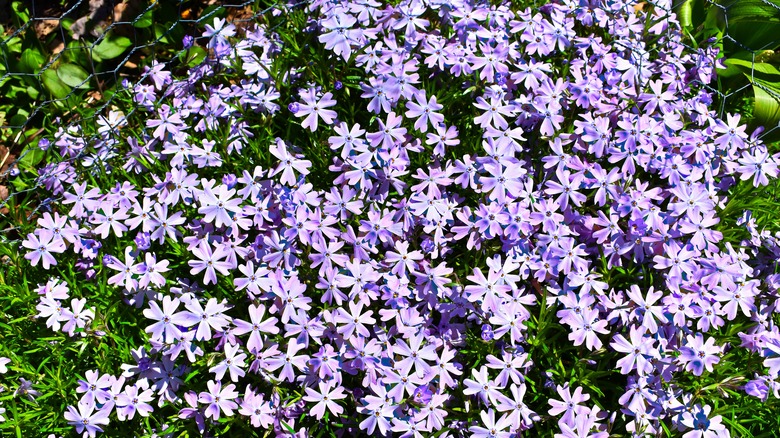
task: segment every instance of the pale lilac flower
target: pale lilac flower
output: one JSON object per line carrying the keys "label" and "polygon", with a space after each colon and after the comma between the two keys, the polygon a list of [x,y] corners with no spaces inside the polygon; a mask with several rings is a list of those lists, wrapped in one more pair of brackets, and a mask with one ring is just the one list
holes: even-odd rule
{"label": "pale lilac flower", "polygon": [[212,336],[211,329],[218,331],[224,330],[230,324],[230,319],[222,313],[230,307],[226,305],[225,300],[219,302],[214,298],[209,298],[204,309],[197,299],[190,300],[185,306],[189,312],[188,321],[192,322],[197,321],[197,330],[195,336],[197,340],[210,340]]}
{"label": "pale lilac flower", "polygon": [[108,410],[101,409],[95,410],[96,406],[94,400],[89,400],[83,403],[81,402],[77,404],[77,408],[73,406],[68,406],[68,410],[64,414],[65,419],[72,425],[76,427],[77,433],[82,434],[83,438],[89,437],[94,438],[97,432],[104,432],[100,425],[107,425],[109,422],[109,414]]}
{"label": "pale lilac flower", "polygon": [[341,386],[336,386],[332,380],[327,382],[319,381],[319,392],[316,391],[309,387],[305,388],[306,394],[302,399],[309,402],[316,402],[309,412],[318,419],[322,419],[325,413],[326,409],[335,415],[339,415],[344,412],[344,408],[337,404],[336,401],[347,397]]}
{"label": "pale lilac flower", "polygon": [[153,412],[153,407],[149,404],[154,398],[154,394],[152,390],[144,387],[142,392],[137,385],[132,385],[125,388],[123,392],[118,395],[116,402],[116,407],[117,415],[120,421],[132,420],[136,412],[143,417],[148,417],[151,412]]}
{"label": "pale lilac flower", "polygon": [[279,320],[275,317],[264,318],[266,307],[262,305],[250,305],[248,309],[251,323],[238,319],[232,319],[235,326],[233,333],[237,336],[250,333],[249,339],[247,343],[247,347],[249,351],[255,354],[259,354],[263,347],[263,339],[260,333],[277,334],[280,330],[276,325]]}
{"label": "pale lilac flower", "polygon": [[436,96],[431,96],[430,100],[427,100],[425,90],[421,90],[416,96],[417,103],[410,101],[406,103],[407,111],[405,114],[406,118],[416,119],[414,128],[422,132],[427,132],[428,126],[429,120],[432,127],[437,127],[444,122],[444,116],[436,112],[444,107],[436,102]]}
{"label": "pale lilac flower", "polygon": [[208,405],[205,410],[205,417],[211,417],[214,421],[218,420],[222,412],[228,417],[233,415],[233,410],[238,408],[238,404],[232,400],[237,398],[239,394],[235,390],[235,384],[230,384],[222,388],[221,382],[217,381],[215,382],[211,380],[207,382],[208,390],[200,393],[198,397],[199,402]]}
{"label": "pale lilac flower", "polygon": [[22,246],[31,250],[24,257],[31,261],[31,266],[36,266],[40,260],[44,269],[49,269],[50,266],[58,264],[52,253],[60,253],[64,252],[66,248],[62,239],[55,239],[54,235],[51,231],[44,229],[38,229],[38,235],[32,233],[28,234],[27,238],[22,242]]}
{"label": "pale lilac flower", "polygon": [[242,368],[246,366],[244,360],[247,356],[244,352],[239,353],[240,349],[239,345],[234,345],[230,343],[226,343],[224,347],[225,359],[213,367],[209,369],[209,372],[215,373],[215,378],[219,381],[221,381],[226,371],[230,372],[231,381],[238,382],[239,377],[243,377],[246,373]]}
{"label": "pale lilac flower", "polygon": [[216,272],[218,271],[225,276],[229,275],[229,271],[233,268],[232,264],[224,260],[228,255],[227,249],[223,246],[218,246],[214,251],[207,240],[201,240],[199,245],[192,250],[193,255],[199,258],[199,260],[189,260],[187,264],[191,267],[190,274],[195,275],[205,270],[204,284],[217,283],[217,277]]}
{"label": "pale lilac flower", "polygon": [[563,413],[561,421],[566,424],[572,426],[575,424],[575,418],[583,415],[587,415],[590,410],[588,407],[580,404],[590,399],[590,395],[584,394],[582,387],[577,387],[572,395],[568,383],[563,386],[558,386],[557,391],[562,400],[551,399],[547,401],[552,407],[548,410],[549,415],[556,416]]}
{"label": "pale lilac flower", "polygon": [[337,112],[325,108],[335,106],[337,102],[332,98],[333,96],[331,92],[326,93],[320,98],[316,98],[316,93],[314,89],[309,89],[300,94],[305,103],[299,105],[298,111],[294,112],[297,117],[306,117],[301,125],[304,129],[309,128],[312,132],[317,130],[318,118],[322,118],[325,123],[330,125],[337,116]]}
{"label": "pale lilac flower", "polygon": [[723,350],[715,344],[715,338],[709,337],[704,342],[704,337],[701,333],[697,333],[695,337],[691,335],[687,335],[685,345],[680,348],[680,355],[678,358],[678,362],[685,366],[686,370],[691,371],[694,375],[699,376],[706,370],[712,373],[714,365],[720,362],[720,354]]}
{"label": "pale lilac flower", "polygon": [[480,417],[482,420],[482,426],[471,426],[469,429],[473,438],[511,438],[514,434],[506,430],[510,427],[512,423],[506,414],[502,415],[497,421],[495,418],[495,412],[492,408],[487,411],[480,411]]}
{"label": "pale lilac flower", "polygon": [[282,173],[280,183],[292,186],[297,183],[297,177],[294,172],[297,171],[303,175],[307,175],[312,164],[310,161],[301,159],[297,156],[289,153],[286,145],[284,141],[276,138],[276,142],[270,146],[269,150],[280,162],[278,166],[268,175],[273,176]]}
{"label": "pale lilac flower", "polygon": [[475,379],[465,379],[464,382],[466,388],[463,391],[464,395],[479,395],[480,400],[486,405],[488,406],[497,404],[498,397],[501,395],[500,389],[504,389],[502,385],[501,387],[488,377],[488,368],[485,366],[481,366],[479,370],[475,369],[472,369],[472,375]]}
{"label": "pale lilac flower", "polygon": [[166,295],[162,300],[163,307],[161,309],[156,301],[151,300],[149,303],[149,308],[144,310],[143,314],[148,318],[157,321],[153,324],[145,329],[146,333],[150,333],[153,340],[170,343],[182,336],[180,329],[177,326],[189,327],[195,324],[195,318],[188,312],[176,312],[180,302],[178,298],[172,298]]}

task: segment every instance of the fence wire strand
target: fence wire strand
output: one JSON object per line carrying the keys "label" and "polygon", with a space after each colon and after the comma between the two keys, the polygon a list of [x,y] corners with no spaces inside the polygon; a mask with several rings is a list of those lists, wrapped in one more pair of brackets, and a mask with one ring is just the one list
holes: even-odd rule
{"label": "fence wire strand", "polygon": [[[112,21],[102,30],[102,34],[88,42],[83,39],[79,45],[70,48],[68,43],[74,40],[67,35],[63,23],[89,7],[92,1],[78,0],[57,16],[35,16],[39,9],[43,12],[43,5],[51,5],[52,1],[30,0],[30,19],[6,36],[0,37],[0,54],[5,71],[0,78],[0,85],[16,78],[30,78],[36,80],[42,96],[46,89],[42,78],[46,71],[53,68],[69,51],[86,50],[91,54],[111,31],[123,26],[132,30],[132,42],[141,42],[137,23],[167,0],[153,1],[130,19],[119,21]],[[252,6],[252,15],[232,20],[233,24],[254,22],[277,9],[294,8],[307,4],[309,0],[298,0],[288,3],[271,3],[259,8],[254,0],[235,3],[221,3],[197,17],[185,17],[185,3],[178,1],[178,17],[160,35],[149,41],[132,45],[113,69],[97,71],[93,56],[88,57],[91,69],[82,84],[96,83],[100,95],[111,95],[97,106],[92,117],[102,116],[104,111],[112,105],[117,92],[122,90],[122,71],[137,54],[151,51],[148,56],[157,59],[157,48],[171,49],[172,44],[162,42],[172,34],[177,26],[198,26],[231,9],[239,11]],[[3,121],[0,130],[12,133],[3,136],[8,150],[5,157],[0,156],[0,168],[9,163],[5,171],[0,172],[0,184],[12,189],[9,177],[15,166],[23,160],[33,149],[28,148],[18,151],[19,147],[30,144],[44,130],[43,126],[29,135],[28,131],[35,126],[36,117],[52,111],[58,103],[65,103],[73,96],[84,91],[75,86],[65,97],[41,100],[31,111],[22,124],[8,124],[8,120]],[[37,23],[57,21],[60,38],[64,45],[63,49],[46,60],[40,70],[32,73],[13,70],[8,46],[17,38],[31,38]],[[780,94],[754,80],[756,56],[768,48],[780,46],[780,37],[762,47],[751,47],[739,41],[730,33],[729,10],[741,0],[724,1],[703,0],[709,7],[720,9],[725,26],[722,38],[712,44],[730,42],[752,54],[751,79],[744,87],[725,93],[713,84],[699,83],[701,87],[718,97],[719,106],[718,116],[723,117],[729,99],[743,94],[744,88],[754,86],[760,88],[780,102]],[[634,7],[645,3],[653,6],[656,11],[656,19],[670,24],[674,13],[687,0],[646,0],[637,2],[625,2],[625,7]],[[39,190],[43,185],[42,181],[53,174],[45,173],[36,178],[34,186],[10,192],[5,200],[0,197],[0,209],[6,208],[13,198],[22,199],[25,194]],[[63,132],[67,132],[86,120],[75,113],[67,111],[59,117],[65,123]],[[46,198],[34,205],[27,216],[28,221],[40,211],[59,198]],[[691,41],[684,38],[677,42],[695,54],[699,49],[693,46]],[[8,242],[7,233],[16,230],[13,226],[0,230],[0,241]],[[100,136],[81,133],[81,141],[87,144]],[[133,79],[136,84],[150,76],[151,70],[142,72]],[[165,64],[172,63],[187,50],[181,49],[172,54]],[[780,7],[771,0],[760,0],[766,5],[777,10],[780,18]],[[127,2],[107,1],[110,16],[118,4]],[[768,127],[758,138],[762,138],[776,130],[778,126]],[[5,162],[15,147],[19,153],[11,163]],[[123,116],[126,121],[139,108],[140,103]],[[84,157],[80,153],[61,161],[75,161]],[[265,31],[272,32],[285,22],[281,21]],[[111,89],[103,89],[101,84],[109,82]],[[85,27],[85,37],[89,38],[89,33]],[[108,126],[115,129],[120,123]],[[630,46],[625,46],[628,50],[636,50]],[[114,139],[114,144],[118,144],[120,139]],[[193,35],[197,42],[200,37]],[[6,215],[0,212],[0,218]]]}
{"label": "fence wire strand", "polygon": [[[117,95],[123,90],[122,79],[127,76],[134,83],[141,83],[152,74],[152,70],[146,70],[133,77],[123,72],[129,62],[137,56],[145,56],[153,61],[160,61],[168,66],[174,63],[187,49],[174,50],[165,60],[158,60],[158,48],[169,50],[174,46],[181,46],[180,42],[165,42],[173,33],[177,26],[197,27],[231,11],[240,12],[251,7],[251,15],[233,18],[229,22],[235,25],[248,24],[263,21],[263,17],[275,10],[295,8],[307,4],[309,0],[296,0],[288,3],[270,2],[262,7],[257,7],[257,2],[252,0],[240,2],[222,2],[212,7],[203,2],[204,12],[197,17],[187,18],[184,2],[178,1],[178,17],[151,39],[143,43],[136,24],[148,14],[154,12],[165,0],[153,1],[129,19],[111,22],[101,30],[101,35],[88,41],[82,38],[78,46],[69,47],[69,43],[76,40],[66,34],[63,23],[92,2],[80,0],[68,7],[57,17],[46,16],[36,17],[36,11],[52,5],[51,0],[32,0],[29,9],[30,19],[7,35],[0,37],[0,54],[5,71],[0,78],[0,84],[19,78],[29,78],[36,81],[42,97],[47,91],[42,76],[55,66],[68,51],[87,51],[91,70],[80,85],[93,83],[98,86],[91,90],[99,92],[105,99],[98,99],[92,115],[85,117],[74,111],[60,111],[59,120],[64,122],[62,132],[67,133],[90,118],[105,117],[104,112],[111,107]],[[58,103],[66,103],[71,97],[85,93],[77,85],[65,97],[44,99],[31,108],[29,114],[21,124],[15,124],[6,119],[0,122],[0,143],[8,149],[4,157],[0,156],[0,169],[7,164],[6,170],[0,172],[0,185],[5,185],[9,192],[5,199],[0,198],[0,211],[6,207],[21,208],[18,204],[27,194],[40,190],[44,185],[43,181],[57,172],[56,167],[50,172],[39,174],[33,186],[15,191],[10,180],[16,167],[35,149],[27,147],[46,129],[42,126],[36,126],[39,116],[54,112]],[[19,38],[34,38],[36,23],[56,21],[63,47],[61,51],[50,56],[36,73],[14,71],[9,45]],[[120,26],[132,30],[132,44],[114,64],[112,69],[97,70],[92,53],[101,42]],[[0,213],[0,222],[6,227],[0,230],[0,242],[12,243],[17,242],[25,236],[9,239],[8,235],[18,228],[9,221],[5,220],[9,212]],[[31,220],[42,210],[48,209],[48,205],[63,198],[59,196],[36,200],[36,204],[28,207],[27,221]],[[115,124],[107,123],[113,134],[112,145],[120,144],[114,128],[118,128],[140,108],[141,104],[136,104]],[[101,137],[99,133],[89,135],[81,131],[79,139],[82,144],[87,145]],[[78,154],[60,159],[57,163],[74,162],[83,159],[87,148],[83,148]],[[130,3],[115,0],[105,2],[108,6],[108,15],[112,15],[117,5]],[[272,26],[263,28],[270,33],[286,22],[282,19]],[[207,38],[198,35],[202,30],[196,30],[192,36],[197,44]],[[10,162],[6,162],[12,151],[19,154]],[[89,31],[85,28],[85,38],[89,38]],[[53,138],[52,147],[59,138]],[[102,88],[107,82],[110,88]]]}

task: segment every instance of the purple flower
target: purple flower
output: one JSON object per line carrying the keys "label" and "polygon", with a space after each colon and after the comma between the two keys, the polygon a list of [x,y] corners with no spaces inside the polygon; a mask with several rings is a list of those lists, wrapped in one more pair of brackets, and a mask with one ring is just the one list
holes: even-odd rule
{"label": "purple flower", "polygon": [[465,379],[464,382],[466,388],[463,391],[464,395],[478,395],[480,399],[485,405],[497,404],[497,399],[501,394],[500,390],[504,387],[500,386],[488,377],[487,366],[481,366],[478,372],[476,369],[472,369],[472,375],[475,379]]}
{"label": "purple flower", "polygon": [[332,124],[337,115],[336,111],[325,109],[334,106],[338,103],[333,99],[332,93],[325,93],[322,97],[318,98],[314,89],[308,89],[300,95],[305,103],[299,104],[294,113],[296,117],[306,117],[301,125],[304,129],[309,128],[312,132],[317,130],[318,122],[319,117],[327,124]]}
{"label": "purple flower", "polygon": [[712,373],[714,365],[720,362],[719,354],[722,352],[721,348],[715,345],[715,338],[709,337],[705,342],[702,333],[697,333],[695,337],[691,335],[687,335],[685,345],[680,348],[680,355],[677,360],[684,366],[686,370],[691,371],[694,375],[699,376],[706,370]]}
{"label": "purple flower", "polygon": [[137,385],[133,385],[125,388],[123,392],[119,394],[116,400],[116,407],[117,415],[120,421],[132,420],[136,412],[143,417],[148,417],[151,412],[153,412],[153,408],[149,403],[154,399],[152,390],[148,389],[141,391]]}
{"label": "purple flower", "polygon": [[336,386],[332,380],[328,382],[319,382],[319,392],[307,387],[305,390],[306,394],[303,398],[304,401],[316,403],[309,412],[316,417],[314,418],[320,419],[324,416],[326,409],[335,415],[339,415],[344,412],[344,408],[338,405],[336,401],[347,397],[341,386]]}
{"label": "purple flower", "polygon": [[716,438],[725,436],[729,436],[728,428],[722,422],[722,418],[719,414],[710,418],[709,416],[712,410],[711,406],[705,406],[701,408],[697,406],[693,411],[687,411],[683,413],[681,423],[692,430],[683,435],[683,438]]}
{"label": "purple flower", "polygon": [[163,307],[161,309],[156,301],[149,301],[149,308],[144,310],[143,314],[148,318],[157,321],[144,330],[152,335],[152,339],[162,342],[170,343],[179,338],[183,335],[178,326],[187,327],[191,326],[195,324],[195,318],[188,312],[176,312],[180,302],[178,298],[172,298],[168,296],[164,296],[162,300]]}
{"label": "purple flower", "polygon": [[99,409],[95,411],[96,406],[94,400],[87,401],[78,403],[77,408],[73,406],[68,406],[68,410],[64,414],[65,419],[72,425],[76,427],[76,431],[80,434],[83,432],[84,436],[95,437],[96,432],[104,432],[100,425],[107,425],[109,422],[109,411],[105,409]]}
{"label": "purple flower", "polygon": [[209,369],[209,372],[215,373],[215,378],[220,382],[226,372],[230,373],[231,382],[238,382],[240,377],[243,377],[246,373],[242,368],[246,366],[244,360],[248,356],[244,353],[239,353],[240,349],[239,345],[233,345],[227,342],[224,349],[225,355],[225,359],[217,364],[217,365]]}
{"label": "purple flower", "polygon": [[482,421],[482,426],[473,426],[469,427],[469,432],[471,432],[471,436],[477,438],[509,438],[513,436],[513,433],[504,430],[510,427],[512,423],[506,414],[502,415],[497,421],[495,418],[495,412],[492,408],[485,411],[480,411],[480,417]]}
{"label": "purple flower", "polygon": [[140,251],[145,251],[151,248],[151,237],[150,233],[146,232],[139,232],[134,239],[134,242]]}
{"label": "purple flower", "polygon": [[560,421],[564,424],[571,426],[575,426],[575,418],[588,414],[589,408],[580,404],[590,399],[590,395],[583,393],[582,387],[577,387],[572,394],[569,387],[566,383],[564,386],[557,386],[557,391],[562,400],[558,400],[552,399],[547,401],[552,407],[548,410],[549,415],[555,416],[564,413]]}
{"label": "purple flower", "polygon": [[250,333],[249,339],[247,343],[247,347],[251,353],[258,354],[262,350],[263,344],[261,333],[278,334],[280,329],[276,326],[278,319],[274,317],[264,319],[266,308],[262,305],[252,305],[248,308],[251,323],[237,319],[233,319],[233,323],[236,327],[233,332],[237,336]]}
{"label": "purple flower", "polygon": [[229,325],[230,319],[222,313],[229,308],[225,303],[225,301],[219,302],[214,298],[210,298],[207,302],[205,308],[201,306],[200,302],[196,299],[191,300],[185,304],[189,314],[185,316],[189,325],[197,325],[195,337],[199,340],[210,340],[212,336],[211,329],[222,331]]}
{"label": "purple flower", "polygon": [[428,121],[434,127],[438,126],[444,122],[444,116],[436,112],[442,109],[443,105],[436,103],[436,96],[431,96],[430,100],[426,100],[426,92],[423,90],[416,94],[417,103],[410,101],[406,103],[407,111],[404,115],[408,118],[416,119],[414,128],[422,132],[426,132],[428,128]]}
{"label": "purple flower", "polygon": [[223,388],[221,382],[215,381],[207,381],[208,391],[201,392],[198,396],[198,401],[207,405],[205,412],[205,417],[211,417],[214,421],[219,420],[220,415],[223,413],[228,417],[233,415],[233,410],[238,408],[238,404],[232,400],[237,398],[239,394],[235,390],[235,384],[229,384]]}
{"label": "purple flower", "polygon": [[63,253],[66,248],[62,239],[54,236],[51,231],[44,229],[39,229],[37,235],[33,233],[28,234],[27,238],[22,242],[22,246],[31,250],[24,257],[31,261],[32,266],[36,266],[40,260],[44,269],[48,270],[50,266],[58,264],[52,253]]}
{"label": "purple flower", "polygon": [[216,250],[212,250],[212,246],[206,240],[202,240],[199,245],[191,251],[200,260],[190,260],[187,264],[191,267],[190,274],[195,275],[205,270],[204,284],[217,283],[217,279],[216,272],[218,271],[223,275],[229,275],[229,271],[233,268],[233,265],[224,259],[228,256],[228,252],[224,246],[218,246]]}

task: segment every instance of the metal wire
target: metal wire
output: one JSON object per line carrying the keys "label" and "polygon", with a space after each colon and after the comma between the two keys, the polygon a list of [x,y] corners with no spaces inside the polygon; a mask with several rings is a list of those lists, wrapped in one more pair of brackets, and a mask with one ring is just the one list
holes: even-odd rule
{"label": "metal wire", "polygon": [[[85,10],[89,2],[85,0],[78,0],[61,13],[59,17],[35,16],[41,5],[50,7],[53,2],[46,0],[32,0],[29,11],[31,18],[6,36],[0,35],[0,61],[5,67],[5,72],[0,78],[0,83],[25,77],[36,80],[41,97],[46,95],[43,77],[47,70],[52,69],[68,51],[86,51],[90,54],[113,29],[123,26],[125,30],[132,29],[131,41],[140,42],[139,30],[134,24],[167,0],[152,1],[150,5],[137,13],[134,17],[112,22],[102,30],[102,34],[95,39],[87,35],[74,45],[75,40],[66,34],[63,24],[64,20],[74,18],[79,10]],[[88,57],[91,69],[82,84],[97,83],[99,92],[106,98],[96,104],[93,115],[85,117],[76,112],[66,112],[59,117],[64,132],[81,125],[88,119],[101,116],[122,90],[122,71],[130,60],[141,53],[154,60],[158,54],[158,49],[169,50],[177,45],[163,41],[173,33],[177,26],[196,27],[231,9],[239,11],[251,6],[253,12],[250,16],[232,19],[233,24],[254,22],[280,7],[293,8],[306,4],[307,0],[299,0],[288,3],[267,2],[265,7],[257,7],[257,1],[247,0],[242,2],[230,3],[221,2],[213,8],[207,8],[200,16],[188,18],[183,2],[178,1],[178,18],[166,27],[157,31],[157,36],[145,43],[133,45],[125,51],[123,56],[112,61],[113,69],[96,70],[92,55]],[[56,173],[56,166],[52,171],[39,175],[33,186],[20,190],[14,190],[9,179],[14,168],[35,150],[27,146],[44,130],[40,123],[41,115],[63,112],[56,104],[68,101],[72,96],[84,94],[84,90],[75,87],[63,98],[45,99],[36,103],[22,124],[15,124],[3,121],[0,130],[11,133],[5,142],[8,152],[5,158],[0,155],[0,167],[8,163],[8,168],[0,174],[0,184],[6,185],[9,191],[8,199],[0,200],[0,210],[15,198],[18,204],[29,193],[40,190],[43,185],[42,181]],[[33,73],[13,71],[8,46],[17,38],[35,38],[35,25],[45,21],[57,21],[60,38],[65,48],[45,62],[39,71]],[[37,199],[35,205],[29,206],[28,221],[61,197]],[[6,228],[0,230],[0,240],[10,244],[20,239],[9,240],[8,234],[17,229],[0,214],[0,221]],[[90,144],[101,136],[97,134],[91,135],[81,132],[79,137],[83,144]],[[180,49],[162,63],[167,65],[173,63],[187,49]],[[74,156],[62,158],[59,162],[73,162],[85,157],[81,152]],[[150,70],[131,78],[135,84],[150,76]],[[140,104],[125,110],[124,119],[128,121],[132,114],[139,109]],[[5,162],[13,149],[22,149],[18,156],[10,163]],[[115,0],[108,2],[108,15],[112,14],[116,5],[123,2]],[[265,31],[271,32],[284,23],[283,19]],[[103,83],[110,84],[108,90],[101,87]],[[109,129],[118,127],[120,122],[115,125],[108,125]],[[203,38],[192,35],[196,42]],[[29,130],[39,128],[30,136]]]}
{"label": "metal wire", "polygon": [[[0,41],[0,46],[4,55],[2,60],[6,71],[0,78],[0,84],[15,77],[28,77],[36,80],[40,91],[46,90],[41,77],[70,50],[93,50],[111,30],[120,26],[126,26],[133,30],[133,41],[139,41],[138,28],[133,25],[159,5],[155,0],[131,20],[111,22],[103,31],[103,35],[91,41],[84,41],[76,47],[68,47],[68,42],[73,41],[66,33],[62,26],[58,26],[65,49],[50,58],[38,72],[30,73],[12,71],[7,48],[14,38],[22,38],[35,30],[36,22],[55,21],[62,24],[64,19],[72,17],[89,2],[78,0],[58,17],[35,17],[37,6],[41,4],[51,5],[51,1],[33,0],[30,11],[33,17]],[[122,89],[120,71],[139,51],[152,51],[151,56],[155,56],[158,46],[169,50],[172,44],[163,44],[163,40],[170,36],[177,26],[200,24],[230,8],[241,9],[250,6],[256,6],[255,1],[249,0],[233,4],[222,3],[198,17],[188,18],[183,16],[185,9],[183,3],[179,2],[179,18],[167,27],[158,37],[146,43],[132,46],[112,70],[96,71],[93,63],[85,83],[91,83],[93,79],[98,83],[107,78],[112,90],[101,90],[109,97],[96,108],[94,114],[99,115],[112,105],[116,92]],[[751,81],[742,88],[726,93],[709,84],[699,83],[702,88],[717,96],[720,103],[719,116],[723,117],[728,99],[742,94],[743,88],[755,85],[780,101],[780,93],[753,80],[755,69],[755,56],[766,48],[780,45],[780,34],[777,40],[763,47],[749,47],[736,39],[730,34],[729,19],[729,9],[740,0],[732,2],[705,0],[711,7],[720,8],[725,24],[725,31],[720,42],[729,41],[753,55],[751,70]],[[74,87],[66,97],[55,99],[43,100],[34,107],[22,125],[4,124],[0,129],[12,131],[11,143],[5,145],[9,150],[30,143],[41,130],[28,137],[26,131],[35,126],[37,115],[51,112],[59,102],[66,102],[72,95],[84,92]],[[686,0],[674,0],[670,9],[667,2],[662,0],[645,0],[655,8],[655,19],[670,22],[674,12]],[[41,181],[55,173],[57,169],[39,176],[34,186],[11,192],[6,200],[0,200],[0,209],[6,206],[14,196],[20,200],[26,193],[39,190],[42,185]],[[271,12],[283,4],[271,3],[266,7],[260,8],[249,17],[236,20],[232,23],[251,22]],[[0,173],[0,184],[11,185],[8,181],[9,172],[32,151],[26,147],[5,172]],[[59,198],[43,199],[32,207],[28,217],[28,221],[40,211]],[[80,115],[66,113],[70,118],[65,120],[65,128],[77,126],[85,121]],[[87,144],[99,136],[82,133],[80,138]],[[6,234],[15,228],[0,229],[0,241],[8,241]],[[678,42],[695,54],[698,49],[683,40]],[[301,0],[283,6],[296,7],[308,3],[308,0]],[[764,131],[759,139],[777,130],[779,126],[773,126]],[[772,1],[762,0],[764,4],[777,9],[780,16],[780,7]],[[145,72],[135,78],[136,82],[144,80],[151,73]],[[63,159],[63,161],[73,161],[84,157],[80,153],[75,156]],[[137,109],[137,105],[124,115],[127,120]],[[624,2],[627,8],[635,7],[634,2]],[[120,2],[110,2],[110,12]],[[627,50],[635,50],[629,46],[617,41]],[[171,61],[186,50],[182,49],[173,56]],[[282,21],[268,30],[272,31],[281,25]]]}

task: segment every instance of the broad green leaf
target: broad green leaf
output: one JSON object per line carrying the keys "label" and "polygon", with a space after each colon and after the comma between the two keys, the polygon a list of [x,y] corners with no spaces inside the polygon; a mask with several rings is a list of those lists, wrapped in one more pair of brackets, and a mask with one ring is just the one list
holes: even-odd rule
{"label": "broad green leaf", "polygon": [[155,24],[153,28],[154,30],[155,40],[160,43],[167,44],[170,42],[168,36],[170,32],[169,28],[160,24]]}
{"label": "broad green leaf", "polygon": [[730,24],[734,24],[740,21],[780,21],[780,0],[738,0],[726,5],[726,12]]}
{"label": "broad green leaf", "polygon": [[186,66],[193,67],[201,63],[205,58],[207,54],[206,50],[198,46],[194,46],[187,51],[180,54],[180,59]]}
{"label": "broad green leaf", "polygon": [[36,73],[41,67],[45,61],[45,59],[38,49],[28,48],[22,54],[19,63],[20,68],[23,72],[30,73]]}
{"label": "broad green leaf", "polygon": [[58,76],[63,83],[72,87],[85,88],[89,87],[88,83],[86,82],[89,76],[87,72],[81,67],[75,64],[68,63],[64,64],[60,64],[56,71]]}
{"label": "broad green leaf", "polygon": [[759,123],[770,129],[776,126],[780,120],[780,84],[775,84],[761,80],[755,79],[753,82],[753,90],[755,95],[754,112],[754,119]]}
{"label": "broad green leaf", "polygon": [[84,46],[84,44],[78,41],[72,41],[67,44],[67,48],[63,56],[63,62],[74,63],[86,69],[90,68],[91,62],[88,54],[89,52],[88,48]]}
{"label": "broad green leaf", "polygon": [[41,150],[37,145],[29,145],[23,152],[21,157],[18,161],[18,165],[23,168],[29,170],[34,170],[36,165],[38,165],[43,159],[45,155],[45,151]]}
{"label": "broad green leaf", "polygon": [[23,127],[28,119],[29,113],[20,111],[9,119],[9,126],[18,127]]}
{"label": "broad green leaf", "polygon": [[92,50],[92,56],[96,58],[99,61],[113,59],[124,53],[126,49],[132,45],[132,42],[129,38],[121,36],[114,36],[109,34],[97,45]]}
{"label": "broad green leaf", "polygon": [[63,17],[60,22],[60,26],[68,31],[68,34],[72,37],[73,32],[72,32],[71,28],[73,24],[74,24],[76,20],[72,18],[67,17]]}
{"label": "broad green leaf", "polygon": [[729,18],[729,24],[726,34],[737,43],[728,40],[724,41],[724,44],[732,49],[729,51],[754,50],[771,50],[780,47],[780,22],[743,21],[733,24]]}
{"label": "broad green leaf", "polygon": [[145,28],[150,27],[153,23],[153,12],[151,9],[145,13],[132,23],[134,27],[139,28]]}
{"label": "broad green leaf", "polygon": [[63,98],[67,96],[71,91],[71,87],[70,87],[61,81],[56,72],[52,69],[48,69],[42,73],[41,78],[44,85],[54,98]]}
{"label": "broad green leaf", "polygon": [[37,87],[28,86],[26,90],[27,90],[27,94],[31,97],[30,98],[34,100],[37,99],[40,93]]}
{"label": "broad green leaf", "polygon": [[5,47],[7,47],[8,52],[13,53],[20,53],[22,50],[22,40],[19,36],[15,36],[8,39],[5,43]]}
{"label": "broad green leaf", "polygon": [[686,29],[693,29],[692,12],[694,0],[685,0],[678,5],[675,9],[678,19],[682,27]]}
{"label": "broad green leaf", "polygon": [[[684,0],[677,5],[674,9],[679,21],[682,26],[688,33],[692,33],[706,22],[708,10],[705,0]],[[715,24],[716,20],[711,22]]]}
{"label": "broad green leaf", "polygon": [[24,5],[22,1],[16,1],[12,3],[12,8],[16,15],[22,23],[27,23],[30,19],[30,17],[26,7]]}
{"label": "broad green leaf", "polygon": [[739,69],[742,72],[749,77],[753,76],[757,76],[764,80],[767,80],[780,86],[780,70],[777,65],[761,62],[754,62],[750,60],[735,58],[730,58],[724,61],[725,65]]}

